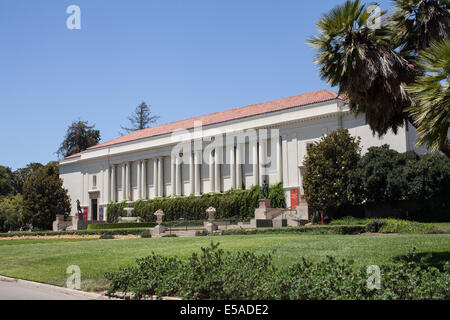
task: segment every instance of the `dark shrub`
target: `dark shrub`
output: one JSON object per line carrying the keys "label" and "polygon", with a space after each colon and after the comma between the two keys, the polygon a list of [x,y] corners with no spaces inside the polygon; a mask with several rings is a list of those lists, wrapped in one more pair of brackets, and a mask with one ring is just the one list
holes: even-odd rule
{"label": "dark shrub", "polygon": [[154,222],[150,222],[148,223],[103,223],[89,224],[87,230],[103,230],[120,229],[124,229],[145,228],[152,228],[158,225]]}
{"label": "dark shrub", "polygon": [[140,237],[143,238],[150,238],[152,237],[150,231],[148,230],[144,230],[146,231],[142,231],[140,234]]}
{"label": "dark shrub", "polygon": [[385,225],[387,223],[384,221],[376,220],[372,220],[374,221],[369,222],[366,227],[366,231],[368,232],[377,233],[380,231],[381,227]]}
{"label": "dark shrub", "polygon": [[450,234],[450,229],[448,230],[431,230],[426,232],[426,234]]}
{"label": "dark shrub", "polygon": [[179,236],[175,234],[166,234],[168,235],[164,235],[161,237],[166,238],[174,238]]}
{"label": "dark shrub", "polygon": [[112,233],[106,232],[102,234],[99,239],[103,240],[107,240],[114,239],[114,235]]}

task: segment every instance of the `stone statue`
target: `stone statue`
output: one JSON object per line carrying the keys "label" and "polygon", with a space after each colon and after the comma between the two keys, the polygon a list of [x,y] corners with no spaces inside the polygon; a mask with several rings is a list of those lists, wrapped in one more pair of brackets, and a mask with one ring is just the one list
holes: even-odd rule
{"label": "stone statue", "polygon": [[263,195],[265,199],[269,198],[269,186],[266,181],[265,179],[262,187],[262,189]]}
{"label": "stone statue", "polygon": [[80,203],[80,202],[78,199],[76,202],[77,206],[77,210],[78,214],[82,214],[82,209]]}

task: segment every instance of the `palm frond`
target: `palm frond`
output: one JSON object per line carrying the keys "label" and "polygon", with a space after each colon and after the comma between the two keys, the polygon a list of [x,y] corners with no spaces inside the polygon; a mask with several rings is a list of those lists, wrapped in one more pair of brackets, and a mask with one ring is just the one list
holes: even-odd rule
{"label": "palm frond", "polygon": [[421,52],[418,59],[418,65],[425,75],[419,77],[415,83],[407,88],[414,98],[415,104],[408,109],[412,116],[417,127],[419,135],[417,141],[418,147],[423,145],[434,151],[440,150],[447,142],[449,133],[450,119],[450,90],[449,86],[450,64],[450,39],[439,42],[432,42],[429,48]]}

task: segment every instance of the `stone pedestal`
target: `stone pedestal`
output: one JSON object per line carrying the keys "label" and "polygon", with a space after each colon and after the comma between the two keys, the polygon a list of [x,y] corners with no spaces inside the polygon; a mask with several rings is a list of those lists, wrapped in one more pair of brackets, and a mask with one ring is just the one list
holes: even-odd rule
{"label": "stone pedestal", "polygon": [[267,215],[268,211],[268,209],[271,209],[271,200],[269,199],[261,199],[259,202],[259,208],[255,209],[255,219],[258,220],[266,220],[268,219]]}
{"label": "stone pedestal", "polygon": [[167,229],[166,228],[166,227],[162,225],[158,225],[152,229],[151,230],[151,235],[154,236],[159,236],[165,233]]}
{"label": "stone pedestal", "polygon": [[271,200],[266,198],[262,199],[260,199],[259,202],[259,208],[271,208]]}
{"label": "stone pedestal", "polygon": [[212,233],[218,230],[218,225],[217,225],[213,222],[205,222],[204,225],[205,230],[210,233]]}
{"label": "stone pedestal", "polygon": [[206,212],[208,215],[208,221],[206,222],[204,222],[204,227],[207,232],[212,233],[218,230],[218,226],[215,222],[215,217],[216,209],[212,207],[211,207],[207,209]]}
{"label": "stone pedestal", "polygon": [[72,219],[72,225],[71,230],[86,230],[88,225],[88,222],[84,220],[82,212],[81,214],[79,214],[77,213]]}

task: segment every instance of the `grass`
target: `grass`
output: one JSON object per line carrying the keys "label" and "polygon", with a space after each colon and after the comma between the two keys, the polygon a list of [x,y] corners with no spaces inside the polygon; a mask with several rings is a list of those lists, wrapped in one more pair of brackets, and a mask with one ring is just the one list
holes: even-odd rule
{"label": "grass", "polygon": [[294,263],[304,257],[313,261],[320,261],[329,256],[355,261],[355,269],[369,265],[393,263],[405,256],[411,247],[416,247],[418,254],[428,258],[430,264],[440,266],[446,261],[450,260],[450,235],[429,235],[417,234],[395,235],[329,235],[264,234],[257,235],[214,237],[133,239],[121,240],[97,240],[89,241],[76,239],[69,241],[65,240],[16,240],[0,241],[0,274],[2,275],[64,286],[67,277],[66,270],[69,265],[79,265],[82,273],[82,290],[101,291],[107,287],[104,272],[115,270],[119,267],[134,264],[136,257],[144,257],[154,252],[162,255],[188,257],[194,252],[199,252],[201,247],[209,246],[211,241],[219,242],[224,250],[250,250],[259,254],[273,252],[274,263],[279,266],[286,266]]}

